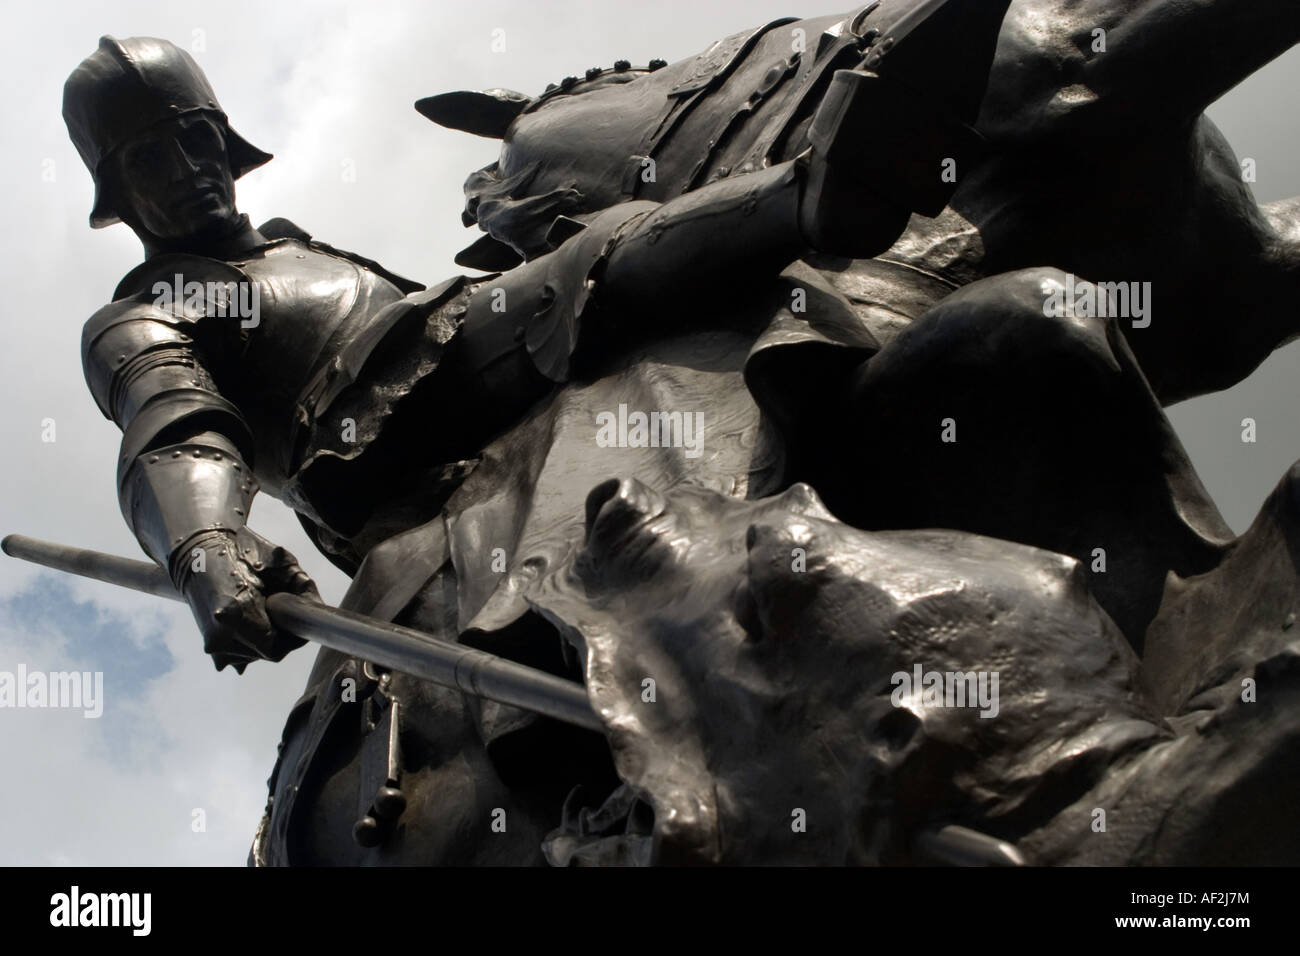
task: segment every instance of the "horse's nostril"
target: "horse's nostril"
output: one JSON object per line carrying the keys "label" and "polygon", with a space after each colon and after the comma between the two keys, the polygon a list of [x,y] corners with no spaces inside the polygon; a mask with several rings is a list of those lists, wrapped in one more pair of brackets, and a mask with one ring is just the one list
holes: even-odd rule
{"label": "horse's nostril", "polygon": [[593,488],[588,494],[585,505],[585,535],[590,538],[596,520],[602,507],[619,491],[620,479],[608,479]]}
{"label": "horse's nostril", "polygon": [[878,728],[883,738],[891,749],[898,750],[907,744],[921,727],[921,721],[909,710],[902,708],[896,708],[885,714],[878,724]]}
{"label": "horse's nostril", "polygon": [[586,504],[586,532],[589,539],[597,523],[615,528],[629,527],[663,511],[667,504],[661,495],[637,479],[625,478],[606,481],[597,486],[589,493]]}

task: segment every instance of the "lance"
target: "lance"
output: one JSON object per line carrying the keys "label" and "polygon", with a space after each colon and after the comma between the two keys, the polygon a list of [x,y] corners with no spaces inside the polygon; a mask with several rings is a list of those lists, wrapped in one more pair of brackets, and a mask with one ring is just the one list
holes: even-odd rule
{"label": "lance", "polygon": [[[423,632],[286,593],[268,595],[265,608],[272,623],[285,632],[374,664],[443,686],[530,711],[597,732],[604,732],[582,685],[489,653],[442,640]],[[165,572],[156,564],[12,534],[0,540],[0,548],[10,556],[50,568],[181,602],[186,600],[173,587]]]}

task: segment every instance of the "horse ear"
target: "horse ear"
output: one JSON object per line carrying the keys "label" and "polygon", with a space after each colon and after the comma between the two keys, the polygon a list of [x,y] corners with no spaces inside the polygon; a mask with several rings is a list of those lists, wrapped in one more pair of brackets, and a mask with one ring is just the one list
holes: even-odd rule
{"label": "horse ear", "polygon": [[457,254],[454,260],[457,265],[486,272],[506,272],[522,263],[523,259],[512,247],[488,235],[484,235],[475,242]]}
{"label": "horse ear", "polygon": [[482,92],[468,91],[456,91],[423,98],[415,103],[415,108],[425,117],[442,126],[489,138],[502,139],[511,123],[531,101],[531,97],[514,91],[502,89],[491,89]]}

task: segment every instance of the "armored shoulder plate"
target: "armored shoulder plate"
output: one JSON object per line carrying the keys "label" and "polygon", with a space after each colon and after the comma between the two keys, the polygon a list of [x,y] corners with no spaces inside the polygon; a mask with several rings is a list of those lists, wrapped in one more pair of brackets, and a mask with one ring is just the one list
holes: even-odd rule
{"label": "armored shoulder plate", "polygon": [[[152,268],[133,270],[130,284],[137,291],[100,309],[84,326],[82,340],[83,368],[90,391],[102,413],[124,429],[122,469],[141,452],[177,434],[182,427],[194,432],[210,428],[223,433],[247,455],[253,446],[247,425],[237,408],[220,395],[194,348],[197,318],[206,312],[206,303],[180,301],[172,282],[161,278],[170,269],[185,269],[189,257],[166,256],[148,264]],[[202,260],[208,275],[216,274],[218,286],[225,281],[245,281],[239,271],[211,260]],[[167,287],[165,293],[155,293],[152,278]]]}
{"label": "armored shoulder plate", "polygon": [[120,424],[122,416],[120,381],[129,378],[136,362],[144,355],[163,349],[187,349],[192,341],[192,322],[188,319],[160,309],[149,302],[131,299],[110,303],[96,312],[83,327],[81,347],[84,373],[92,395],[104,416]]}

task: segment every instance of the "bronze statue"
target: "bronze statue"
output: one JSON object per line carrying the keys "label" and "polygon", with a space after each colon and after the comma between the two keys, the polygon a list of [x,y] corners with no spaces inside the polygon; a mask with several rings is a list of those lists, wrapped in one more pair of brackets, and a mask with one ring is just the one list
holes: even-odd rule
{"label": "bronze statue", "polygon": [[[950,204],[933,218],[915,217],[894,247],[874,258],[811,254],[806,261],[848,301],[876,342],[881,356],[862,365],[854,355],[835,359],[861,368],[835,392],[820,391],[825,369],[800,378],[812,414],[767,408],[777,419],[799,419],[786,434],[806,443],[789,478],[809,481],[844,520],[868,528],[951,527],[1042,546],[1086,559],[1101,545],[1129,555],[1125,568],[1094,580],[1098,598],[1139,648],[1170,570],[1186,576],[1213,568],[1232,535],[1203,490],[1160,407],[1235,383],[1300,332],[1290,307],[1298,261],[1296,199],[1258,208],[1228,146],[1202,112],[1215,98],[1298,40],[1300,14],[1285,0],[1254,5],[1246,18],[1222,2],[1131,11],[1124,4],[1020,0],[1009,8],[977,127],[986,140],[985,161],[965,168]],[[417,103],[427,117],[457,128],[474,108],[497,121],[469,131],[505,137],[500,161],[466,180],[466,217],[489,234],[462,257],[528,252],[532,209],[563,195],[570,214],[616,201],[620,187],[661,198],[748,166],[780,160],[802,148],[799,104],[819,68],[793,70],[771,90],[766,70],[796,28],[840,56],[844,23],[870,24],[886,7],[865,14],[772,24],[719,43],[698,58],[621,85],[576,79],[534,100],[506,91],[445,94]],[[1043,318],[1047,289],[1101,283],[1129,286],[1136,268],[1155,294],[1159,316],[1127,319],[1121,338],[1116,315]],[[1224,55],[1191,79],[1174,67],[1191,32],[1220,36]],[[959,408],[976,441],[928,441]],[[577,132],[599,115],[620,118],[614,131],[579,149]],[[629,157],[658,160],[654,183],[617,175]],[[683,77],[712,70],[719,76],[716,95],[705,100]],[[909,448],[879,468],[879,448]],[[749,119],[756,84],[766,97]],[[779,388],[771,401],[789,403],[792,390]],[[1170,486],[1140,498],[1137,487]],[[978,341],[980,354],[952,345]],[[1207,274],[1231,277],[1207,286]]]}
{"label": "bronze statue", "polygon": [[[1226,799],[1258,799],[1251,780],[1294,739],[1290,721],[1253,736],[1250,708],[1230,703],[1223,674],[1288,675],[1288,651],[1264,625],[1295,580],[1256,602],[1245,652],[1217,632],[1192,641],[1182,610],[1243,582],[1295,541],[1286,488],[1249,544],[1234,540],[1188,464],[1160,403],[1236,380],[1294,332],[1273,306],[1293,273],[1291,206],[1260,214],[1200,109],[1234,82],[1300,39],[1295,6],[1267,0],[1237,19],[1220,3],[1167,7],[1158,29],[1107,2],[1090,11],[1058,0],[879,0],[849,14],[746,30],[681,63],[587,71],[534,98],[504,91],[444,94],[416,104],[432,120],[504,141],[501,159],[468,180],[466,219],[488,233],[457,261],[503,274],[419,286],[276,219],[256,229],[234,209],[233,180],[270,158],[234,133],[196,63],[165,40],[107,38],[67,81],[64,116],[97,186],[92,225],[126,221],[147,255],[85,328],[83,356],[95,401],[125,431],[117,481],[127,523],[190,604],[217,667],[280,659],[302,641],[271,626],[266,595],[315,593],[295,559],[245,527],[258,487],[290,503],[321,550],[354,577],[343,607],[585,683],[603,735],[324,650],[286,727],[255,863],[916,862],[929,858],[1053,862],[1226,862],[1241,844],[1294,861],[1299,839],[1161,842],[1139,827],[1100,848],[1085,842],[1087,800],[1143,809],[1143,819],[1203,819]],[[1101,195],[1129,170],[1113,144],[1126,135],[1140,155],[1185,159],[1210,148],[1151,208],[1220,218],[1221,253],[1183,248],[1153,229],[1105,242],[1132,211],[1121,190],[1093,223],[1061,229],[1050,204]],[[1219,255],[1251,282],[1261,320],[1229,328],[1212,351],[1172,323],[1201,321],[1185,279],[1189,256]],[[1123,262],[1150,264],[1160,306],[1149,326],[1044,308],[1067,285],[1128,279]],[[1004,696],[981,717],[889,691],[896,672],[987,673],[1001,663]],[[1236,747],[1229,783],[1173,807],[1161,774]],[[1216,27],[1232,55],[1179,84],[1161,71],[1191,27]],[[1215,687],[1219,728],[1190,739],[1188,710]],[[1096,26],[1130,41],[1111,58],[1088,56],[1083,38]],[[1042,36],[1072,38],[1072,71],[1059,72]],[[1109,150],[1084,162],[1072,142],[1106,133]],[[1176,118],[1145,129],[1156,96]]]}

